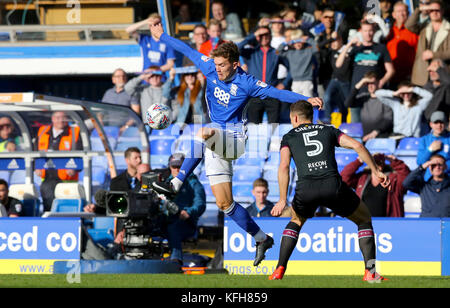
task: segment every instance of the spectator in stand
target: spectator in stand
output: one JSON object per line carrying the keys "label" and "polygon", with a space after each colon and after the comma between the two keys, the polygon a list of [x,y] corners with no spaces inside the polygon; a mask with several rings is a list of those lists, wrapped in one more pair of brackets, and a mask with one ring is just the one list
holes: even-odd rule
{"label": "spectator in stand", "polygon": [[386,25],[389,29],[393,26],[394,20],[392,12],[392,0],[380,0],[379,2],[381,17]]}
{"label": "spectator in stand", "polygon": [[414,12],[409,16],[405,24],[405,27],[412,32],[416,34],[420,34],[421,30],[427,26],[430,21],[428,6],[430,2],[430,0],[420,0],[419,2],[419,6],[415,8]]}
{"label": "spectator in stand", "polygon": [[397,91],[380,89],[375,92],[376,97],[384,104],[392,108],[393,112],[393,137],[400,139],[404,137],[420,137],[420,127],[422,115],[432,98],[432,93],[419,87],[414,86],[408,81],[399,83]]}
{"label": "spectator in stand", "polygon": [[[373,25],[373,39],[372,37],[373,42],[383,44],[389,33],[390,29],[379,15],[368,13],[370,12],[365,12],[362,19],[361,24],[368,23]],[[356,33],[356,37],[358,38],[361,43],[364,42],[365,38],[363,36],[362,27],[361,25],[361,29]]]}
{"label": "spectator in stand", "polygon": [[317,63],[316,58],[315,58],[318,51],[317,46],[314,40],[303,34],[302,30],[294,30],[291,34],[291,40],[286,44],[280,45],[277,51],[280,56],[287,58],[288,62],[289,70],[292,80],[291,91],[307,96],[313,96],[313,90],[314,86],[313,81],[313,70]]}
{"label": "spectator in stand", "polygon": [[[403,183],[404,188],[420,195],[422,211],[420,217],[450,217],[450,178],[446,172],[447,166],[445,160],[445,158],[438,154],[433,154],[429,160],[410,173]],[[424,177],[425,170],[429,170],[432,176],[429,180],[425,180]]]}
{"label": "spectator in stand", "polygon": [[4,179],[0,179],[0,217],[18,217],[23,215],[23,204],[18,200],[8,195],[9,193],[8,184]]}
{"label": "spectator in stand", "polygon": [[[352,79],[350,87],[352,89],[355,87],[356,83],[360,81],[366,72],[375,71],[377,74],[377,78],[379,81],[378,88],[382,88],[391,79],[395,72],[389,53],[385,45],[374,42],[373,38],[374,34],[374,25],[364,20],[361,24],[361,32],[363,40],[361,44],[357,37],[353,38],[350,42],[346,44],[336,61],[336,67],[340,68],[343,64],[348,52],[352,63]],[[350,108],[352,122],[360,122],[360,110],[357,108]],[[353,45],[357,45],[356,46],[352,48]]]}
{"label": "spectator in stand", "polygon": [[13,122],[10,117],[6,116],[2,116],[1,118],[0,116],[0,152],[13,152],[17,150],[19,145],[20,145],[20,137],[18,136],[14,136],[14,130],[15,128]]}
{"label": "spectator in stand", "polygon": [[178,9],[178,14],[173,20],[174,24],[177,23],[187,23],[192,21],[191,18],[190,8],[188,3],[181,3],[181,4]]}
{"label": "spectator in stand", "polygon": [[[69,126],[69,120],[66,114],[62,111],[56,111],[52,113],[50,125],[44,125],[39,128],[37,139],[37,151],[74,151],[82,149],[82,142],[80,136],[80,128],[77,126],[73,127]],[[50,169],[46,170],[42,169],[36,169],[35,174],[43,179],[43,181],[40,187],[41,196],[43,201],[44,211],[50,211],[54,197],[54,191],[57,184],[66,181],[78,182],[78,171],[71,169]]]}
{"label": "spectator in stand", "polygon": [[[152,105],[156,103],[168,105],[168,98],[164,94],[170,92],[170,87],[171,81],[166,80],[164,84],[162,82],[162,72],[160,71],[160,67],[152,66],[147,69],[140,75],[129,80],[125,85],[125,91],[131,96],[140,96],[140,101],[139,114],[144,122],[146,121],[146,110]],[[142,83],[143,80],[146,83]]]}
{"label": "spectator in stand", "polygon": [[269,188],[267,180],[263,178],[257,178],[253,183],[252,194],[256,200],[246,208],[250,215],[254,217],[272,217],[271,212],[274,205],[271,201],[267,200],[269,192]]}
{"label": "spectator in stand", "polygon": [[130,147],[124,152],[124,156],[127,167],[127,169],[112,179],[111,178],[110,189],[112,191],[125,191],[139,189],[140,187],[140,183],[137,177],[137,167],[142,163],[141,156],[141,151],[136,147]]}
{"label": "spectator in stand", "polygon": [[[445,129],[445,123],[446,117],[442,111],[435,111],[431,116],[429,124],[431,131],[430,133],[426,135],[421,137],[419,141],[419,147],[417,157],[417,164],[421,165],[430,160],[431,156],[435,154],[441,155],[445,160],[448,166],[450,163],[450,132]],[[431,177],[431,173],[427,170],[425,174],[425,180],[427,180]],[[445,171],[449,173],[450,169]]]}
{"label": "spectator in stand", "polygon": [[173,120],[177,123],[181,124],[185,123],[190,124],[194,123],[205,124],[206,118],[205,110],[203,108],[202,101],[204,94],[204,86],[205,80],[201,75],[199,76],[197,67],[193,66],[191,70],[181,75],[180,87],[172,88],[173,82],[175,79],[175,69],[171,69],[169,76],[170,85],[171,89],[169,95],[165,94],[171,102]]}
{"label": "spectator in stand", "polygon": [[218,21],[221,25],[221,27],[224,32],[224,39],[229,40],[244,37],[244,33],[241,21],[239,17],[236,13],[227,13],[225,9],[223,1],[213,0],[211,6],[211,10],[213,18]]}
{"label": "spectator in stand", "polygon": [[436,59],[440,59],[445,62],[450,60],[450,23],[443,17],[444,9],[444,5],[442,1],[438,0],[431,0],[427,8],[428,8],[430,19],[430,23],[425,28],[421,30],[414,63],[411,82],[419,86],[424,86],[428,80],[427,68],[432,60]]}
{"label": "spectator in stand", "polygon": [[151,66],[158,66],[161,71],[164,72],[168,71],[175,65],[175,53],[173,49],[165,44],[160,42],[157,38],[142,34],[138,34],[138,29],[145,26],[149,26],[157,22],[161,22],[161,16],[156,13],[151,13],[147,19],[133,24],[126,28],[126,32],[131,36],[137,40],[141,48],[143,56],[143,71]]}
{"label": "spectator in stand", "polygon": [[[284,89],[288,87],[290,78],[286,78],[282,84],[278,79],[278,71],[279,65],[289,66],[288,60],[281,55],[277,55],[276,50],[271,47],[271,32],[269,26],[258,26],[256,31],[248,36],[237,45],[241,55],[248,67],[248,73],[252,75],[259,80],[263,82],[279,89]],[[250,98],[248,108],[248,122],[257,124],[262,123],[264,112],[267,112],[269,123],[279,123],[280,115],[280,101],[276,99],[267,97],[263,99],[259,98]]]}
{"label": "spectator in stand", "polygon": [[404,24],[408,16],[408,6],[400,1],[395,3],[392,14],[395,22],[392,26],[388,37],[387,38],[387,48],[391,57],[395,72],[391,80],[391,87],[395,86],[400,82],[404,80],[410,80],[418,41],[418,35],[407,29]]}
{"label": "spectator in stand", "polygon": [[[383,104],[375,94],[378,88],[378,80],[375,72],[367,72],[364,76],[355,86],[352,90],[346,101],[345,105],[354,108],[356,107],[361,109],[361,113],[360,117],[363,130],[363,136],[362,141],[365,142],[374,138],[386,138],[392,133],[393,123],[393,112],[391,108]],[[361,91],[359,90],[366,87],[367,91]]]}
{"label": "spectator in stand", "polygon": [[[201,24],[196,24],[192,32],[193,34],[193,41],[190,45],[190,47],[194,48],[195,50],[200,51],[202,44],[204,44],[208,39],[207,27],[205,25]],[[193,65],[192,61],[187,57],[183,56],[182,66],[189,66]]]}
{"label": "spectator in stand", "polygon": [[348,97],[350,89],[351,71],[351,61],[347,53],[341,67],[337,68],[336,65],[336,61],[343,49],[343,38],[336,33],[337,35],[331,44],[331,49],[330,60],[332,68],[331,80],[329,82],[324,95],[324,112],[321,121],[328,124],[331,123],[331,114],[333,111],[334,107],[338,107],[339,111],[342,116],[342,122],[345,122],[347,117],[347,107],[345,104],[346,98]]}
{"label": "spectator in stand", "polygon": [[427,83],[424,88],[430,92],[433,93],[433,97],[430,103],[424,112],[424,116],[426,123],[429,123],[432,113],[438,110],[443,111],[445,115],[445,118],[448,118],[450,114],[450,75],[449,71],[441,59],[435,59],[430,64],[427,69],[429,73],[429,79]]}
{"label": "spectator in stand", "polygon": [[[341,172],[342,180],[349,186],[355,190],[357,194],[369,209],[372,216],[377,217],[404,217],[404,207],[403,198],[406,193],[406,189],[401,185],[410,172],[410,170],[406,164],[392,155],[385,155],[377,152],[373,157],[377,167],[380,171],[387,175],[391,184],[390,189],[384,188],[380,185],[379,179],[373,175],[371,171],[365,169],[361,172],[357,172],[359,168],[363,165],[363,161],[359,157],[354,161],[346,165]],[[385,160],[389,160],[389,165],[385,165]]]}
{"label": "spectator in stand", "polygon": [[139,103],[138,99],[134,96],[129,95],[125,90],[125,84],[127,83],[128,79],[126,72],[123,69],[119,68],[113,72],[112,77],[112,82],[114,86],[106,91],[103,96],[102,102],[107,103],[130,107],[134,111],[139,114]]}
{"label": "spectator in stand", "polygon": [[221,37],[222,35],[222,27],[220,22],[212,18],[209,22],[207,29],[207,34],[208,32],[209,39],[204,42],[200,47],[199,51],[205,55],[210,57],[211,52],[224,42]]}

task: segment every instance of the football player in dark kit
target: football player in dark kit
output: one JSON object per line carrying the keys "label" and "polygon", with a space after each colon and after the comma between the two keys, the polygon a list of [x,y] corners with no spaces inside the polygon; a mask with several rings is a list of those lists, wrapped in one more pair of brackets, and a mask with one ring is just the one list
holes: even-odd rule
{"label": "football player in dark kit", "polygon": [[282,236],[279,259],[276,269],[268,279],[273,280],[282,279],[286,269],[288,261],[296,245],[300,230],[308,218],[312,218],[319,205],[326,206],[342,217],[346,217],[357,225],[359,245],[364,258],[365,272],[363,280],[371,282],[378,282],[386,279],[377,273],[375,267],[375,254],[376,250],[370,212],[354,191],[343,182],[338,171],[335,155],[335,146],[353,149],[379,179],[382,186],[387,189],[390,184],[388,177],[378,170],[372,156],[362,144],[332,126],[317,124],[312,124],[313,112],[312,105],[304,101],[299,101],[290,106],[290,119],[294,128],[282,137],[280,155],[280,164],[278,172],[278,178],[280,190],[280,199],[271,211],[272,216],[280,216],[286,204],[289,181],[289,167],[292,156],[297,167],[298,179],[296,186],[296,191],[292,205],[292,218],[285,228]]}

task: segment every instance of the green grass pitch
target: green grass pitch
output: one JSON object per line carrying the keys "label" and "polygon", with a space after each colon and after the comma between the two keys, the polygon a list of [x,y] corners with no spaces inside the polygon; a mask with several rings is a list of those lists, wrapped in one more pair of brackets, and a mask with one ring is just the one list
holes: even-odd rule
{"label": "green grass pitch", "polygon": [[[362,276],[318,276],[286,275],[282,281],[269,281],[267,276],[252,276],[217,274],[194,275],[174,274],[81,274],[78,282],[69,283],[66,275],[61,274],[47,275],[22,275],[0,275],[0,288],[450,288],[450,277],[430,276],[391,276],[388,281],[372,284],[362,281]],[[73,276],[71,280],[76,280]]]}

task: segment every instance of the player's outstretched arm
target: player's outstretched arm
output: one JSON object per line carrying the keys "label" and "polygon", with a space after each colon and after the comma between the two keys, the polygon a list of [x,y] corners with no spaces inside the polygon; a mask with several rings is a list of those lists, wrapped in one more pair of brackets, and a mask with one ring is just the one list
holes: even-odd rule
{"label": "player's outstretched arm", "polygon": [[342,134],[339,140],[339,144],[340,146],[348,149],[352,149],[357,152],[362,161],[363,161],[368,165],[371,170],[372,174],[373,174],[379,178],[381,183],[380,184],[385,188],[390,186],[390,180],[383,172],[379,171],[374,160],[372,156],[365,146],[356,140],[344,134]]}
{"label": "player's outstretched arm", "polygon": [[276,204],[271,211],[271,215],[277,217],[281,215],[287,203],[287,197],[288,189],[290,178],[289,173],[290,169],[290,165],[291,155],[289,147],[285,146],[280,151],[280,163],[278,171],[279,192],[280,198]]}

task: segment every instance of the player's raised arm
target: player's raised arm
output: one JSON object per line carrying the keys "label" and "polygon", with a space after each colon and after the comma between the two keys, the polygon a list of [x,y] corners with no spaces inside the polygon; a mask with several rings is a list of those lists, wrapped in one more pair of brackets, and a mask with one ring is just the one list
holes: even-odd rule
{"label": "player's raised arm", "polygon": [[339,144],[340,146],[348,149],[352,149],[357,152],[360,158],[368,165],[371,170],[372,174],[376,175],[380,179],[382,187],[386,188],[390,186],[390,182],[388,177],[382,172],[378,169],[374,160],[372,156],[365,146],[356,140],[344,134],[342,134],[339,139]]}
{"label": "player's raised arm", "polygon": [[160,22],[154,24],[150,24],[150,29],[152,36],[167,44],[173,48],[189,58],[202,72],[205,75],[214,69],[214,62],[208,57],[204,55],[196,50],[192,48],[182,41],[172,37],[165,33]]}

